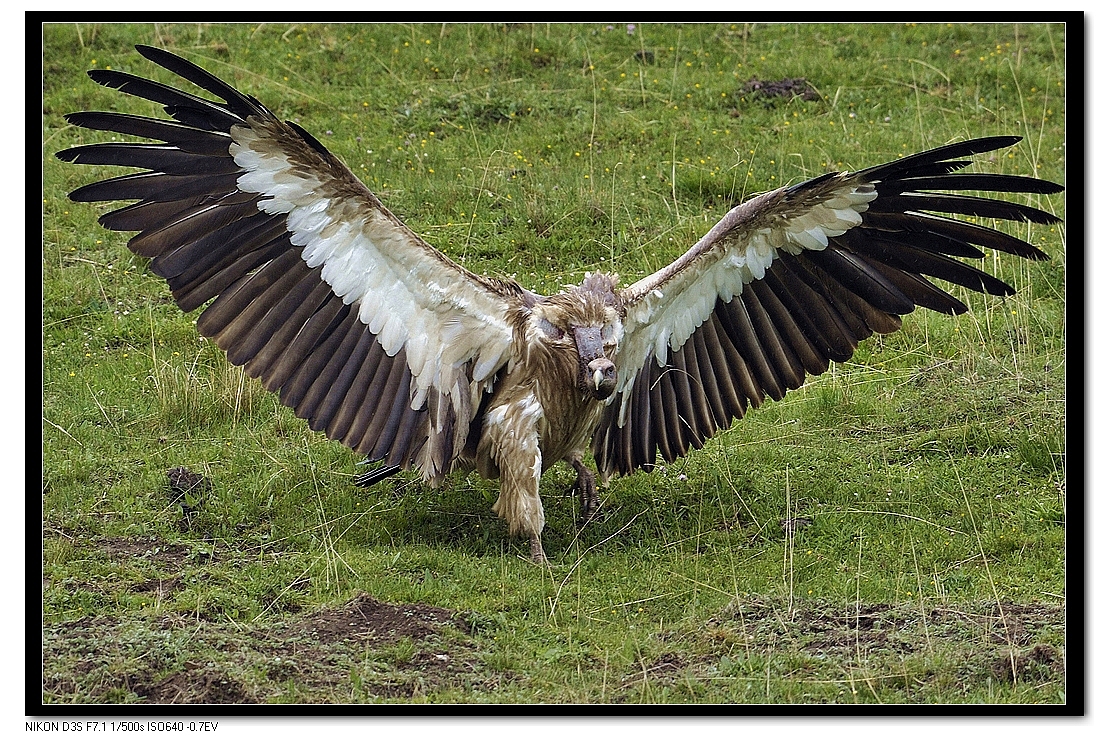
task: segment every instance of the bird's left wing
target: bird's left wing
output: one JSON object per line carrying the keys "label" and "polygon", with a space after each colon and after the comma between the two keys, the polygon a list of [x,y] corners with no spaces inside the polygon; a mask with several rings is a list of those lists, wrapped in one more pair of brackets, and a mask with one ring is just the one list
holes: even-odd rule
{"label": "bird's left wing", "polygon": [[254,98],[241,93],[193,63],[157,48],[138,47],[140,54],[220,98],[220,103],[117,70],[92,70],[95,82],[161,104],[173,121],[107,112],[81,112],[66,117],[75,126],[152,139],[166,143],[101,143],[71,148],[57,155],[67,162],[138,167],[145,171],[89,184],[70,193],[74,201],[139,200],[100,217],[106,229],[140,232],[127,244],[134,253],[151,258],[150,270],[167,280],[180,307],[188,312],[211,302],[198,319],[198,328],[297,413],[331,438],[395,466],[419,465],[428,479],[444,474],[465,443],[480,400],[509,360],[512,332],[506,313],[513,300],[528,297],[516,283],[479,277],[455,263],[414,234],[322,144],[294,123],[281,121]]}
{"label": "bird's left wing", "polygon": [[1013,294],[1009,285],[953,257],[983,258],[979,246],[1034,259],[1046,259],[1046,254],[1012,235],[933,212],[1047,223],[1058,222],[1057,217],[1027,205],[942,191],[967,190],[1047,194],[1061,191],[1060,185],[1032,178],[997,174],[955,173],[971,163],[958,158],[993,150],[1019,142],[1017,137],[992,137],[952,144],[855,173],[832,173],[758,196],[731,210],[708,234],[672,264],[619,292],[626,311],[624,337],[617,354],[618,387],[594,437],[594,454],[604,476],[654,467],[658,453],[671,462],[769,397],[776,399],[827,369],[830,361],[847,361],[863,337],[898,330],[901,316],[920,306],[946,313],[963,313],[967,306],[927,280],[926,275],[993,295]]}

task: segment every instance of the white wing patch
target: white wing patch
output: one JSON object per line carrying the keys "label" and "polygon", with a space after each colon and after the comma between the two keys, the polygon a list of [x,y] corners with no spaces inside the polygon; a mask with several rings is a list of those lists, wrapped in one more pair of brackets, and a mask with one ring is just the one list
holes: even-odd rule
{"label": "white wing patch", "polygon": [[653,355],[659,366],[665,365],[668,349],[676,352],[711,314],[717,299],[727,302],[740,293],[746,284],[763,278],[781,250],[796,256],[806,250],[824,250],[829,240],[862,223],[861,214],[878,195],[872,184],[846,183],[841,188],[793,213],[753,212],[749,215],[742,210],[757,205],[751,200],[734,209],[714,229],[689,250],[686,256],[701,264],[691,263],[660,279],[656,274],[630,286],[626,291],[638,297],[629,308],[624,322],[625,336],[618,358],[618,393],[621,397],[620,427],[625,424],[629,391],[648,356]]}
{"label": "white wing patch", "polygon": [[[415,379],[412,409],[421,408],[431,387],[452,396],[456,408],[477,407],[482,387],[509,360],[512,334],[505,316],[506,301],[464,278],[463,272],[438,257],[414,234],[369,200],[340,196],[329,173],[319,173],[293,163],[267,135],[244,125],[232,129],[231,155],[245,172],[237,181],[241,191],[269,195],[257,207],[270,214],[286,214],[286,225],[294,245],[303,247],[302,257],[310,268],[322,265],[321,276],[346,304],[358,303],[359,317],[391,357],[405,347],[408,366]],[[464,377],[463,364],[473,361],[472,378]],[[467,404],[460,395],[473,379]]]}

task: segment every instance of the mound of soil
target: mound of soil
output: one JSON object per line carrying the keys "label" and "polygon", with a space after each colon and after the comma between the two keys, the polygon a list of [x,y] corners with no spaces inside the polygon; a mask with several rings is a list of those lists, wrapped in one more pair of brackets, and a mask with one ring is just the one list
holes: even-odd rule
{"label": "mound of soil", "polygon": [[283,638],[306,636],[325,644],[354,640],[381,643],[394,642],[406,637],[416,640],[422,640],[432,635],[445,626],[461,627],[461,622],[448,610],[418,603],[399,605],[381,602],[365,593],[341,607],[319,611],[280,629]]}
{"label": "mound of soil", "polygon": [[787,78],[775,81],[763,80],[752,77],[740,90],[741,96],[746,96],[752,100],[761,99],[765,100],[777,98],[790,99],[794,97],[800,97],[805,100],[819,100],[820,96],[813,86],[804,78]]}

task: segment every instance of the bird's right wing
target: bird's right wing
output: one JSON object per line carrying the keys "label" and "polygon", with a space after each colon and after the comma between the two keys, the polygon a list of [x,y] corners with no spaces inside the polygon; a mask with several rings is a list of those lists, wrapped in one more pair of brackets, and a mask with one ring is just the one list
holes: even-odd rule
{"label": "bird's right wing", "polygon": [[193,63],[154,47],[138,47],[140,54],[222,99],[216,102],[120,71],[92,70],[95,82],[163,105],[173,121],[106,112],[81,112],[66,117],[74,126],[157,140],[165,143],[99,143],[60,151],[59,158],[75,163],[131,166],[148,170],[85,185],[69,195],[78,202],[139,200],[102,216],[100,222],[110,230],[141,231],[127,244],[134,253],[151,258],[150,270],[167,280],[180,307],[189,312],[213,300],[198,318],[198,328],[291,408],[315,429],[374,459],[405,467],[416,464],[430,480],[441,476],[464,446],[481,398],[511,358],[512,329],[506,316],[511,304],[528,296],[516,283],[479,277],[455,263],[414,234],[324,146],[294,123],[281,121],[254,98],[241,93]]}
{"label": "bird's right wing", "polygon": [[594,454],[604,475],[652,468],[659,453],[669,462],[695,448],[768,396],[776,399],[827,369],[830,361],[847,361],[862,338],[899,329],[902,316],[920,306],[946,313],[963,313],[967,306],[929,281],[928,276],[994,295],[1013,294],[1011,286],[955,257],[983,258],[979,246],[1034,259],[1047,259],[1043,252],[1018,238],[974,223],[934,214],[943,213],[1042,223],[1058,223],[1058,217],[1028,205],[959,193],[963,190],[1045,194],[1060,192],[1060,185],[1028,177],[983,173],[955,173],[970,163],[959,158],[1012,145],[1020,138],[994,137],[955,143],[854,173],[832,173],[761,195],[736,207],[675,262],[619,292],[626,312],[623,340],[617,354],[618,386],[594,439]]}

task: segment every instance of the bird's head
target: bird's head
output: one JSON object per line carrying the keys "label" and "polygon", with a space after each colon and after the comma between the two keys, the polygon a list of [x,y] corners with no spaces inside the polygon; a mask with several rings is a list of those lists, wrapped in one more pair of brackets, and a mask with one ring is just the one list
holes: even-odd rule
{"label": "bird's head", "polygon": [[[615,276],[596,274],[587,276],[581,285],[541,300],[534,306],[528,319],[530,340],[548,348],[548,353],[563,363],[563,373],[572,371],[576,387],[585,394],[597,400],[605,400],[614,393],[617,383],[617,370],[613,359],[623,334],[623,327],[618,298],[615,293]],[[569,364],[576,357],[576,367]]]}

